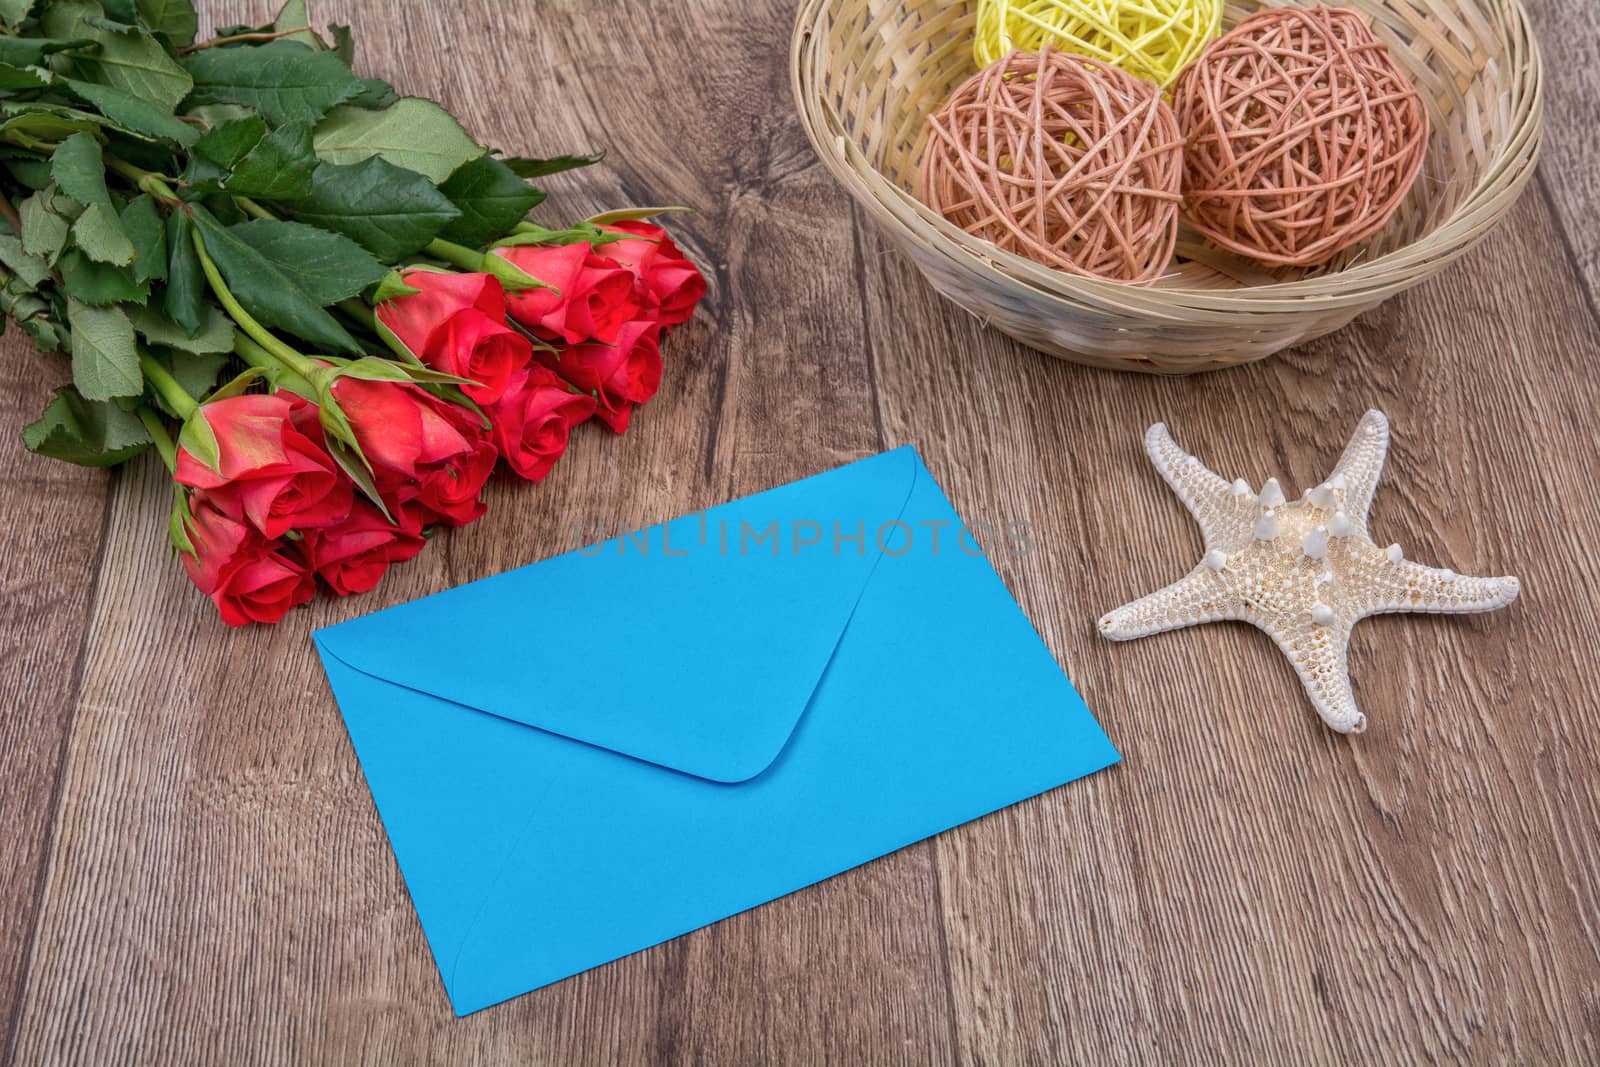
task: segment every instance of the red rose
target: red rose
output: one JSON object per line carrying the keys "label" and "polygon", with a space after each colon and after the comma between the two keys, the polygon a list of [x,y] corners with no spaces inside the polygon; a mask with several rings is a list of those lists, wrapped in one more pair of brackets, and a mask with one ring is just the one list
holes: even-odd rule
{"label": "red rose", "polygon": [[373,470],[375,483],[392,514],[409,516],[419,527],[435,522],[458,527],[476,519],[486,508],[478,498],[494,466],[495,452],[486,430],[469,410],[434,396],[411,384],[344,377],[337,380],[332,390]]}
{"label": "red rose", "polygon": [[390,565],[410,559],[420,552],[426,543],[419,527],[394,525],[375,507],[364,501],[358,501],[345,521],[335,526],[306,532],[301,548],[313,569],[340,597],[365,592],[374,588]]}
{"label": "red rose", "polygon": [[200,498],[192,506],[194,524],[189,533],[196,553],[181,553],[182,562],[194,585],[215,603],[225,624],[238,627],[250,622],[275,623],[292,607],[309,601],[316,590],[312,573],[281,541],[264,538],[255,528],[218,510],[208,499]]}
{"label": "red rose", "polygon": [[542,366],[530,367],[523,379],[490,412],[495,442],[508,465],[521,477],[533,481],[543,480],[566,449],[571,428],[586,420],[596,409],[595,398],[574,392],[557,374]]}
{"label": "red rose", "polygon": [[597,402],[596,416],[619,435],[628,428],[633,407],[652,399],[659,387],[662,371],[656,328],[653,323],[636,320],[624,324],[614,345],[594,343],[576,345],[559,352],[538,354],[539,361],[557,372],[563,379],[582,392],[593,395]]}
{"label": "red rose", "polygon": [[218,510],[234,518],[246,520],[266,537],[277,538],[292,529],[314,528],[338,522],[349,513],[353,496],[351,485],[325,449],[315,406],[290,392],[265,395],[240,395],[208,403],[199,411],[215,435],[219,453],[218,469],[213,470],[184,449],[179,449],[175,480],[200,491]]}
{"label": "red rose", "polygon": [[543,338],[575,343],[593,340],[614,341],[620,326],[639,310],[633,296],[633,275],[612,260],[595,254],[587,243],[550,246],[513,246],[493,251],[551,289],[531,289],[505,294],[510,316]]}
{"label": "red rose", "polygon": [[690,318],[696,305],[707,290],[705,279],[693,263],[685,257],[661,227],[642,221],[623,221],[601,227],[603,231],[633,235],[628,238],[600,246],[603,254],[615,260],[635,276],[637,289],[648,295],[648,303],[657,308],[657,317],[663,328],[670,328]]}
{"label": "red rose", "polygon": [[425,364],[437,370],[480,383],[463,387],[467,395],[480,404],[489,405],[501,397],[512,378],[529,363],[532,353],[531,342],[506,324],[506,303],[501,283],[490,274],[445,274],[428,271],[414,271],[404,276],[405,283],[421,291],[379,304],[377,317]]}

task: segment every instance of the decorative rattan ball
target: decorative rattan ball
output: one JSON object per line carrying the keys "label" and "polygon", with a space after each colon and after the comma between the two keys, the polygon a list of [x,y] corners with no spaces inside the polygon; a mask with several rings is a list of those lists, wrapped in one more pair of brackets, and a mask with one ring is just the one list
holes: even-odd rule
{"label": "decorative rattan ball", "polygon": [[1041,53],[1016,52],[963,82],[930,121],[922,172],[924,201],[959,227],[1008,251],[1064,271],[1143,283],[1155,279],[1169,263],[1175,242],[1181,193],[1182,139],[1175,117],[1154,84],[1088,58],[1047,48]]}
{"label": "decorative rattan ball", "polygon": [[1137,76],[1168,86],[1220,31],[1224,0],[978,0],[975,28],[974,57],[981,68],[1016,50],[1037,51],[1048,45],[1113,64]]}
{"label": "decorative rattan ball", "polygon": [[1428,141],[1429,119],[1416,90],[1359,16],[1342,8],[1284,8],[1259,12],[1210,45],[1173,85],[1175,108],[1185,137],[1184,208],[1194,227],[1217,244],[1272,266],[1317,266],[1380,230],[1398,209],[1420,171]]}

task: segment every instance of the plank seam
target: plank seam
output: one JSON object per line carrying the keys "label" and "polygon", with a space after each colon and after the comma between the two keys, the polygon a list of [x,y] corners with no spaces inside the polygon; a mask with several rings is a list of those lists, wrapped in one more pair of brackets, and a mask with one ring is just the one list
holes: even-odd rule
{"label": "plank seam", "polygon": [[62,733],[52,787],[47,834],[36,875],[29,929],[19,966],[16,989],[1,1063],[8,1066],[15,1063],[16,1047],[20,1037],[21,1022],[35,959],[47,881],[56,848],[69,751],[79,717],[90,642],[95,630],[92,622],[99,604],[107,561],[116,485],[122,475],[113,475],[107,479],[101,533],[94,574],[85,616],[84,631],[74,663],[67,716]]}
{"label": "plank seam", "polygon": [[[869,309],[864,249],[865,233],[859,206],[851,202],[852,234],[858,297],[862,319],[862,332],[867,367],[869,391],[879,450],[888,447],[885,435],[877,367],[877,355]],[[938,947],[946,1002],[946,1020],[951,1062],[960,1062],[960,1053],[958,1022],[952,972],[952,968],[936,837],[926,841]]]}
{"label": "plank seam", "polygon": [[1560,209],[1549,189],[1542,167],[1535,175],[1535,183],[1559,234],[1564,257],[1574,275],[1584,298],[1584,303],[1592,324],[1600,329],[1600,306],[1597,306],[1596,297],[1569,231],[1566,218]]}

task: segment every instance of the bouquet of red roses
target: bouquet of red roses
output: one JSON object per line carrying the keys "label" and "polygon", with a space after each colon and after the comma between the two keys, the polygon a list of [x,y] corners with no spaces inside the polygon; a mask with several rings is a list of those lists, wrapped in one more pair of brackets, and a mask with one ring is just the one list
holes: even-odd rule
{"label": "bouquet of red roses", "polygon": [[621,211],[552,230],[525,218],[545,197],[528,179],[597,161],[595,157],[501,158],[474,142],[442,107],[354,74],[349,29],[334,26],[331,44],[307,25],[303,0],[290,0],[272,24],[227,28],[199,43],[190,0],[0,0],[0,304],[41,350],[70,353],[73,378],[23,436],[30,450],[85,465],[115,466],[153,447],[175,479],[169,534],[190,577],[230,624],[276,621],[323,585],[342,596],[372,589],[390,564],[418,554],[432,529],[467,524],[483,514],[482,488],[497,466],[538,482],[564,453],[571,429],[591,418],[620,434],[661,382],[661,339],[691,315],[706,282],[646,211]]}

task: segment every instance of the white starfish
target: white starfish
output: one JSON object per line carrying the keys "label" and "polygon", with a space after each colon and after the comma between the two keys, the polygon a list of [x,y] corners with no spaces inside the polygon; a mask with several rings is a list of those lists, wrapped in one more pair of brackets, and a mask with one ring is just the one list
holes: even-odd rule
{"label": "white starfish", "polygon": [[1125,640],[1211,621],[1234,620],[1250,623],[1271,636],[1294,665],[1318,713],[1331,728],[1342,733],[1362,733],[1368,722],[1354,701],[1347,665],[1348,640],[1354,623],[1370,615],[1393,612],[1469,613],[1493,610],[1515,601],[1521,586],[1516,577],[1475,578],[1406,561],[1398,544],[1379,549],[1367,533],[1367,517],[1388,449],[1389,427],[1383,413],[1367,411],[1329,479],[1294,503],[1287,503],[1276,479],[1269,479],[1258,496],[1243,479],[1230,484],[1177,446],[1163,424],[1153,425],[1145,435],[1146,450],[1155,466],[1198,521],[1205,539],[1205,557],[1185,578],[1106,615],[1098,624],[1105,637]]}

